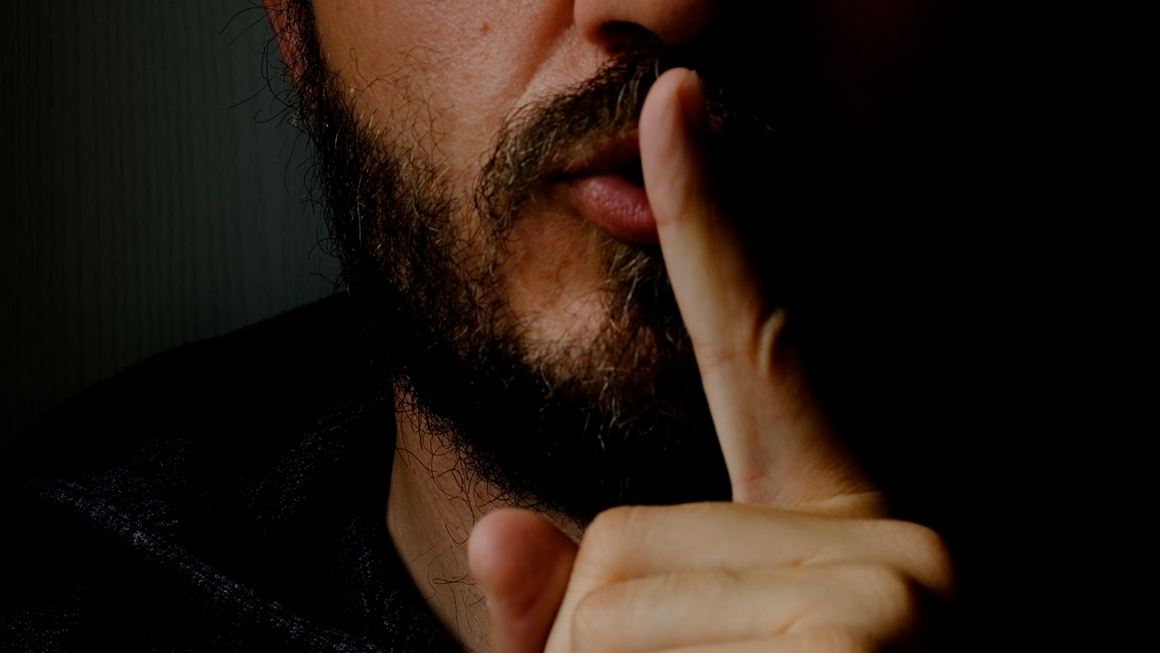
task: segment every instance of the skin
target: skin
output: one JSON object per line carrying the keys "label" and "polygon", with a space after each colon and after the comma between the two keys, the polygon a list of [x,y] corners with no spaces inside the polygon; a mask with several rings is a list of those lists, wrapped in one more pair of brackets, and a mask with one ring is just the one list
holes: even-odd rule
{"label": "skin", "polygon": [[[716,210],[701,140],[707,128],[699,82],[689,70],[668,71],[649,93],[639,127],[645,188],[657,220],[660,244],[695,352],[733,486],[734,502],[656,508],[626,507],[605,512],[584,533],[562,515],[537,515],[493,505],[486,486],[464,493],[454,453],[426,437],[423,421],[402,413],[388,509],[388,526],[403,560],[437,616],[466,649],[515,652],[870,650],[917,641],[921,602],[953,593],[952,568],[940,538],[922,526],[888,519],[884,503],[817,408],[780,336],[789,315],[766,302],[727,217]],[[645,34],[673,45],[690,43],[731,25],[771,20],[767,4],[702,0],[578,0],[574,2],[516,0],[317,0],[316,20],[328,64],[350,88],[351,101],[365,127],[437,162],[455,193],[466,194],[502,123],[517,109],[590,77],[619,49]],[[907,143],[905,112],[915,88],[925,4],[919,0],[822,0],[797,7],[808,64],[831,103],[835,120],[890,157]],[[514,315],[526,322],[530,348],[585,342],[606,317],[593,297],[601,279],[589,224],[549,197],[530,218],[518,221],[501,263],[501,287]],[[465,211],[457,222],[469,234],[478,218]]]}

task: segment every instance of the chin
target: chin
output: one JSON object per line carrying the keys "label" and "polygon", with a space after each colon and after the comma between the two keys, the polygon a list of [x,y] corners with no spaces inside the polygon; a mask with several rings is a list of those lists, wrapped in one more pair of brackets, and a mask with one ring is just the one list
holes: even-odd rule
{"label": "chin", "polygon": [[[469,199],[434,163],[426,167],[386,148],[358,122],[333,79],[316,74],[316,96],[305,101],[333,238],[345,281],[369,336],[368,351],[388,383],[412,398],[431,426],[429,436],[451,444],[463,461],[465,476],[497,488],[497,502],[567,513],[583,524],[602,510],[615,505],[671,503],[729,498],[729,482],[690,345],[657,246],[616,239],[553,196],[552,147],[540,147],[538,157],[507,169],[512,157],[496,155]],[[517,126],[520,137],[500,150],[524,153],[521,143],[565,142],[587,136],[563,134],[544,139],[538,130]],[[559,107],[540,112],[536,124],[552,129],[577,126],[576,121],[560,118]],[[614,83],[597,94],[607,101],[620,97]],[[591,102],[571,107],[568,113],[589,117]]]}

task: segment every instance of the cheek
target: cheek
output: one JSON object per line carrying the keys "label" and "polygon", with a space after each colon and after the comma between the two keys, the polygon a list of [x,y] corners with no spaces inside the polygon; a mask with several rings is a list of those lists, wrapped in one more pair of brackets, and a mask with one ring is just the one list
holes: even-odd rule
{"label": "cheek", "polygon": [[555,37],[560,33],[549,10],[560,3],[533,3],[524,11],[520,2],[476,0],[386,2],[365,0],[353,2],[316,2],[316,21],[327,66],[337,73],[349,92],[350,100],[361,123],[395,147],[418,148],[417,154],[447,171],[469,174],[492,145],[498,129],[526,95],[526,89],[552,48]]}

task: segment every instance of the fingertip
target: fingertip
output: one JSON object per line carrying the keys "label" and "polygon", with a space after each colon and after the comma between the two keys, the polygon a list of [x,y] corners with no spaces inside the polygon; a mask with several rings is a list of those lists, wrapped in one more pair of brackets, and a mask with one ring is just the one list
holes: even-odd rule
{"label": "fingertip", "polygon": [[680,80],[676,90],[681,105],[683,122],[687,128],[694,132],[701,132],[707,127],[707,112],[704,93],[701,80],[698,73],[694,70],[688,70],[686,76]]}
{"label": "fingertip", "polygon": [[705,113],[703,92],[699,75],[693,70],[682,68],[673,68],[662,74],[653,85],[648,94],[642,107],[640,122],[642,145],[647,141],[653,144],[662,145],[672,140],[673,136],[686,129],[695,128],[698,122],[702,121]]}
{"label": "fingertip", "polygon": [[671,222],[684,218],[688,208],[698,203],[708,181],[701,154],[701,138],[707,127],[707,113],[699,76],[692,69],[674,68],[661,75],[651,89],[643,106],[639,125],[642,169],[646,190],[659,230],[664,231]]}

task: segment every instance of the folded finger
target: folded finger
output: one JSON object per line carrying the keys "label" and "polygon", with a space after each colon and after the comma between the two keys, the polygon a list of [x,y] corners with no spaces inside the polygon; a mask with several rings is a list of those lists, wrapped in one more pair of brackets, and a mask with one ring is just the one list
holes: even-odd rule
{"label": "folded finger", "polygon": [[[936,533],[922,525],[896,520],[872,519],[853,520],[822,517],[763,506],[723,503],[703,503],[658,507],[622,507],[601,513],[588,529],[574,566],[572,584],[578,592],[630,579],[688,571],[710,571],[716,569],[736,571],[772,567],[798,567],[843,563],[867,563],[895,568],[936,593],[945,593],[952,584],[950,558],[946,545]],[[674,533],[679,533],[679,545],[674,545]]]}
{"label": "folded finger", "polygon": [[588,595],[572,613],[571,653],[642,653],[774,638],[814,631],[844,632],[868,641],[888,642],[903,638],[914,628],[918,600],[915,592],[901,577],[884,567],[865,565],[832,565],[807,569],[799,568],[693,572],[656,576],[607,586]]}
{"label": "folded finger", "polygon": [[655,652],[658,653],[863,653],[874,648],[868,645],[863,635],[842,630],[814,630],[806,632],[718,644],[714,644],[674,648]]}

